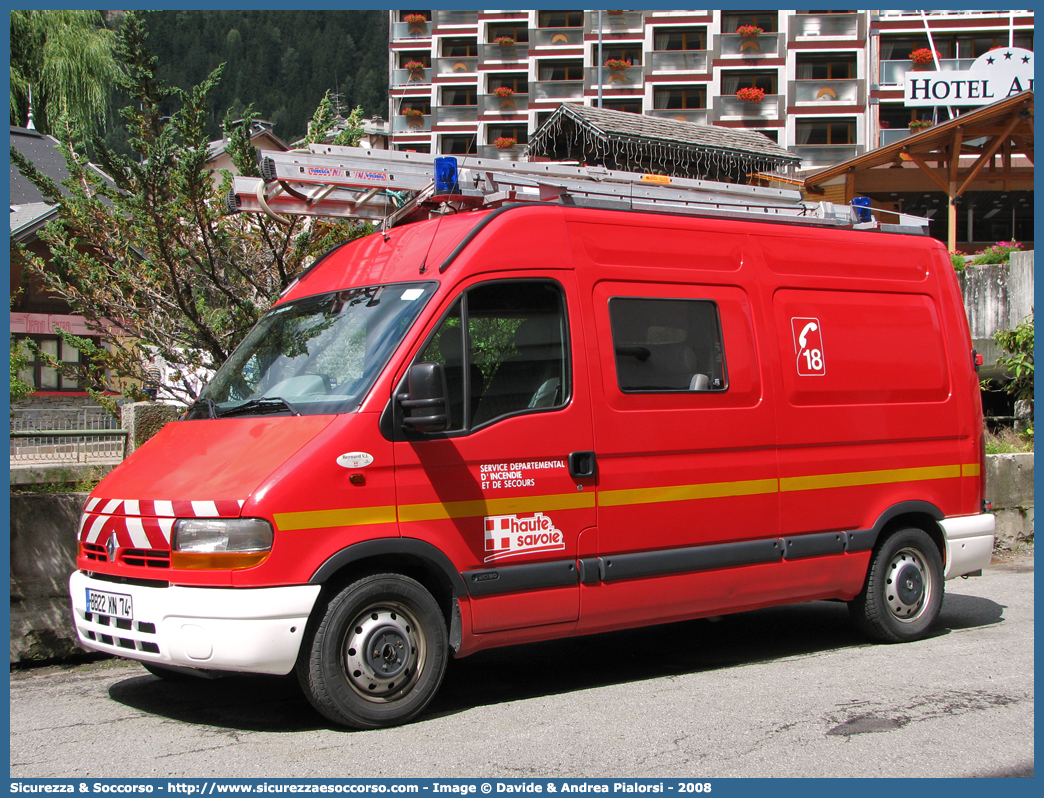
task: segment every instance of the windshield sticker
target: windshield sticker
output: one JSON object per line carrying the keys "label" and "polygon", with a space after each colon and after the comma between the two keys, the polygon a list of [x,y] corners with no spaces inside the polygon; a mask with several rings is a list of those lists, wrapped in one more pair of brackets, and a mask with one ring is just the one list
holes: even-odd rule
{"label": "windshield sticker", "polygon": [[538,461],[480,464],[480,475],[481,490],[496,490],[514,488],[525,488],[536,487],[540,472],[549,469],[564,469],[566,465],[564,460],[543,460]]}
{"label": "windshield sticker", "polygon": [[412,288],[404,291],[400,299],[403,301],[413,301],[423,295],[424,290],[419,288]]}
{"label": "windshield sticker", "polygon": [[551,519],[542,513],[537,511],[532,517],[521,518],[516,514],[488,517],[484,518],[486,562],[531,553],[560,550],[565,548],[564,535],[554,525]]}
{"label": "windshield sticker", "polygon": [[337,465],[342,467],[351,469],[358,468],[363,468],[373,463],[374,459],[372,455],[364,452],[350,452],[340,455],[336,460]]}

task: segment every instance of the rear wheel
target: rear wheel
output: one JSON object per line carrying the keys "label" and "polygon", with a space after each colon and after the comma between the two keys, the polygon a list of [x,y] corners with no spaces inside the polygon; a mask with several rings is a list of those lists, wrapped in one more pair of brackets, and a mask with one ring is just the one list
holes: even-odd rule
{"label": "rear wheel", "polygon": [[931,538],[920,528],[907,528],[896,531],[885,540],[872,558],[864,590],[848,605],[856,625],[871,638],[885,642],[902,642],[916,640],[925,636],[939,614],[944,593],[941,554]]}
{"label": "rear wheel", "polygon": [[415,580],[396,574],[381,574],[363,578],[345,588],[330,601],[310,636],[304,642],[297,666],[298,677],[308,699],[323,715],[337,723],[358,728],[374,728],[402,724],[419,714],[435,694],[443,678],[448,654],[446,626],[440,608],[429,592]]}

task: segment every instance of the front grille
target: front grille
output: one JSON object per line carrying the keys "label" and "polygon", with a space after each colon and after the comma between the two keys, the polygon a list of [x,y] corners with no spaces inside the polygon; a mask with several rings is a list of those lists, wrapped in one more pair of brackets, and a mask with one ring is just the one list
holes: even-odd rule
{"label": "front grille", "polygon": [[139,549],[126,549],[121,552],[119,559],[123,564],[131,566],[154,568],[170,568],[170,551]]}
{"label": "front grille", "polygon": [[85,558],[90,560],[101,561],[103,562],[107,560],[106,552],[104,547],[100,545],[91,543],[83,543],[83,551]]}
{"label": "front grille", "polygon": [[[136,650],[156,655],[160,654],[159,645],[141,637],[156,635],[156,623],[134,621],[85,611],[83,618],[84,624],[80,629],[87,639],[110,646],[130,650]],[[129,637],[108,632],[121,630],[125,633],[131,633]],[[90,626],[108,627],[107,632]]]}

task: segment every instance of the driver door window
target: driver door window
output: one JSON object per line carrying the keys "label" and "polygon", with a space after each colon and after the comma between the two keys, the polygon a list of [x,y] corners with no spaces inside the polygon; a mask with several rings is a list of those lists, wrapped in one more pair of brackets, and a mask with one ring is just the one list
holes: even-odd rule
{"label": "driver door window", "polygon": [[494,281],[470,288],[455,305],[420,355],[417,360],[442,363],[446,377],[450,423],[449,432],[468,430],[508,415],[564,406],[569,394],[566,322],[561,288],[552,281]]}

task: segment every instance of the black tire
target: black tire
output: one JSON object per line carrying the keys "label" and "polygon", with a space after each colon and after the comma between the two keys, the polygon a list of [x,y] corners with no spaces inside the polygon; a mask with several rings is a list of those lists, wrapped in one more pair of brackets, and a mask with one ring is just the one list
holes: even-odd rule
{"label": "black tire", "polygon": [[309,627],[295,670],[306,697],[321,714],[339,724],[362,729],[392,726],[410,721],[425,708],[440,686],[448,658],[448,637],[442,612],[431,594],[415,580],[396,574],[378,574],[358,580],[334,596]]}
{"label": "black tire", "polygon": [[895,531],[884,540],[872,557],[864,590],[848,606],[857,627],[870,638],[883,642],[907,642],[923,638],[937,619],[942,603],[944,591],[942,559],[938,548],[926,532],[918,528],[906,528]]}

